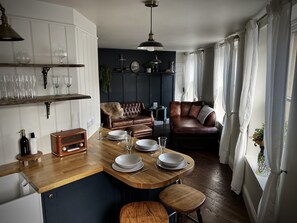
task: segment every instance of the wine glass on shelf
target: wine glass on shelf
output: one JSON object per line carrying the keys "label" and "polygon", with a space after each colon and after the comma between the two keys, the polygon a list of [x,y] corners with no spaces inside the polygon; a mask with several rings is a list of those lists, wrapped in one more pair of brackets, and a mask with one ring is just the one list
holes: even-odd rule
{"label": "wine glass on shelf", "polygon": [[55,51],[54,55],[59,58],[59,61],[62,65],[63,61],[63,58],[67,57],[67,53],[64,49],[60,48],[59,48]]}
{"label": "wine glass on shelf", "polygon": [[59,81],[59,77],[57,76],[53,76],[52,81],[54,88],[54,94],[57,95],[58,95]]}
{"label": "wine glass on shelf", "polygon": [[66,85],[67,89],[67,94],[70,94],[70,88],[72,84],[72,77],[70,76],[65,76],[64,79],[64,84]]}

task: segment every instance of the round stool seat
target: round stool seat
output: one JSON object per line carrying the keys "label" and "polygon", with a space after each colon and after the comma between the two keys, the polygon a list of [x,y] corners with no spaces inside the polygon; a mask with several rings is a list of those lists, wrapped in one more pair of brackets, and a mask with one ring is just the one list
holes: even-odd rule
{"label": "round stool seat", "polygon": [[168,223],[169,221],[168,215],[166,210],[162,204],[158,202],[152,201],[142,201],[140,202],[135,202],[129,203],[125,205],[121,208],[120,215],[120,223],[147,223],[145,222],[154,223]]}
{"label": "round stool seat", "polygon": [[159,197],[162,203],[173,210],[182,214],[187,214],[199,209],[204,202],[206,198],[204,194],[197,190],[189,186],[182,184],[175,184],[166,188],[161,192],[160,191]]}

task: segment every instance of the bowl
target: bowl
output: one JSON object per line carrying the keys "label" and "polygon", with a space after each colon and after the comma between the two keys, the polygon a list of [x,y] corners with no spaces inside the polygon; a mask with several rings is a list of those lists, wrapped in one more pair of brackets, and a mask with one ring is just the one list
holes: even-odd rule
{"label": "bowl", "polygon": [[179,165],[184,159],[185,158],[181,155],[174,153],[166,153],[159,155],[159,157],[158,158],[161,163],[162,164],[169,167],[175,167]]}
{"label": "bowl", "polygon": [[131,154],[123,154],[125,155],[121,155],[117,157],[116,156],[115,163],[120,167],[126,169],[130,169],[134,167],[143,160],[139,157],[135,155]]}
{"label": "bowl", "polygon": [[157,145],[157,142],[155,140],[149,139],[143,139],[136,141],[136,145],[141,148],[144,149],[150,149]]}
{"label": "bowl", "polygon": [[109,137],[112,138],[116,139],[120,138],[124,138],[126,134],[126,132],[122,130],[113,130],[115,131],[110,131],[108,134]]}

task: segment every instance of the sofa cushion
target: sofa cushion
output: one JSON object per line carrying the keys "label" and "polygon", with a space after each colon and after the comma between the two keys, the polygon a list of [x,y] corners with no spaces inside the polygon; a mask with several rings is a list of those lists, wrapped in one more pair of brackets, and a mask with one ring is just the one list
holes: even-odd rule
{"label": "sofa cushion", "polygon": [[188,116],[190,110],[192,105],[192,102],[182,102],[181,105],[181,116]]}
{"label": "sofa cushion", "polygon": [[171,128],[173,134],[184,135],[202,135],[217,134],[217,130],[218,131],[216,127],[208,127],[201,124],[197,119],[198,118],[185,117],[181,117],[175,116],[177,117],[173,117],[170,121],[173,128]]}
{"label": "sofa cushion", "polygon": [[201,105],[194,104],[193,103],[189,112],[188,116],[193,118],[197,118],[201,110]]}
{"label": "sofa cushion", "polygon": [[136,116],[132,117],[128,117],[131,118],[133,120],[133,124],[135,125],[142,124],[152,124],[152,118],[147,116]]}
{"label": "sofa cushion", "polygon": [[114,119],[121,118],[123,117],[123,112],[124,112],[122,107],[121,107],[120,103],[116,102],[110,102],[106,103],[102,103],[100,104],[101,108],[103,111]]}
{"label": "sofa cushion", "polygon": [[112,128],[119,128],[127,126],[133,125],[133,120],[129,118],[125,117],[124,118],[112,119]]}
{"label": "sofa cushion", "polygon": [[211,113],[215,111],[210,107],[208,105],[204,105],[206,106],[203,106],[199,113],[197,118],[199,122],[203,125],[205,124],[205,120],[207,119],[210,114]]}

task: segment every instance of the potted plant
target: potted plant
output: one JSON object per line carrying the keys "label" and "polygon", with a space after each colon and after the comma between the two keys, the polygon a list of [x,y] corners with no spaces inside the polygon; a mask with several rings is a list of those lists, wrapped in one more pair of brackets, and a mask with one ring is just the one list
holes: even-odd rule
{"label": "potted plant", "polygon": [[256,128],[252,136],[252,140],[254,141],[254,146],[258,146],[260,147],[260,151],[258,155],[258,168],[256,172],[257,174],[262,175],[266,175],[267,169],[265,160],[264,149],[264,123],[261,128]]}
{"label": "potted plant", "polygon": [[99,66],[99,76],[100,86],[105,93],[111,92],[111,69],[107,66]]}

